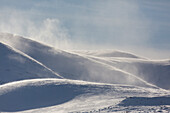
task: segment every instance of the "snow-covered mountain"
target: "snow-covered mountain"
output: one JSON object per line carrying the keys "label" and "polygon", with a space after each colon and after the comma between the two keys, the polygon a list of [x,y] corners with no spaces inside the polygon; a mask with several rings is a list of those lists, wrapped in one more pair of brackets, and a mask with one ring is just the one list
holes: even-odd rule
{"label": "snow-covered mountain", "polygon": [[[71,53],[60,50],[55,49],[46,45],[44,45],[38,42],[28,39],[22,37],[9,34],[8,34],[0,36],[0,40],[3,42],[8,44],[21,51],[40,62],[44,65],[60,75],[65,78],[70,79],[82,80],[96,82],[108,83],[121,84],[125,84],[143,86],[152,86],[152,85],[139,78],[132,74],[126,72],[115,67],[98,62],[93,60],[86,57]],[[16,42],[16,44],[15,44],[11,42]]]}
{"label": "snow-covered mountain", "polygon": [[170,91],[164,89],[170,89],[170,60],[164,60],[156,61],[147,59],[127,52],[107,50],[93,51],[65,51],[54,48],[33,40],[16,35],[5,33],[0,33],[0,107],[0,112],[41,112],[55,112],[59,113],[72,112],[124,112],[128,111],[137,112],[143,111],[150,112],[170,112]]}

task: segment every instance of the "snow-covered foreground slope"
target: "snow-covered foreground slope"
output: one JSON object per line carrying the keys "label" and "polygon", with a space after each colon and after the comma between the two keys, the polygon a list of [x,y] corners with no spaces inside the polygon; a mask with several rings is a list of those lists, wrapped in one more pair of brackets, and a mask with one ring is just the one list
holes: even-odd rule
{"label": "snow-covered foreground slope", "polygon": [[[34,79],[30,80],[26,80],[5,84],[0,86],[0,112],[15,112],[19,111],[26,112],[33,112],[37,113],[38,112],[42,113],[51,112],[63,113],[72,112],[81,112],[86,111],[91,112],[89,111],[97,112],[101,111],[105,112],[126,111],[144,111],[142,110],[149,111],[162,110],[170,111],[169,104],[170,106],[170,92],[168,91],[157,88],[146,88],[134,86],[122,85],[116,85],[97,83],[93,83],[80,81],[61,79]],[[147,103],[146,106],[142,104]],[[138,102],[140,99],[141,103]],[[151,107],[152,105],[152,109],[150,109]]]}
{"label": "snow-covered foreground slope", "polygon": [[[109,65],[103,64],[103,63],[92,60],[85,57],[59,50],[55,49],[32,40],[26,39],[22,37],[9,34],[4,34],[0,35],[0,40],[5,43],[6,43],[15,48],[21,51],[40,62],[44,65],[52,70],[57,73],[58,73],[65,78],[72,79],[82,80],[96,82],[108,83],[121,84],[125,84],[143,86],[152,86],[152,85],[139,78],[134,75],[121,70]],[[15,42],[17,44],[15,44],[11,42]]]}
{"label": "snow-covered foreground slope", "polygon": [[49,69],[45,67],[45,66],[24,54],[0,42],[0,84],[1,84],[13,81],[21,80],[25,79],[38,78],[61,78],[60,76]]}

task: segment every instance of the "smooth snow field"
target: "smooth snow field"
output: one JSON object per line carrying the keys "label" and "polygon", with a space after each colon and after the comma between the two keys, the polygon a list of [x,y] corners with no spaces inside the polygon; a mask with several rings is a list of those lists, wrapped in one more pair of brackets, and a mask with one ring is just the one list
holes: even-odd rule
{"label": "smooth snow field", "polygon": [[33,40],[16,35],[5,33],[0,33],[0,112],[31,113],[96,113],[119,112],[150,112],[154,113],[157,112],[170,113],[170,59],[162,60],[152,60],[127,52],[115,50],[82,50],[66,51],[57,49]]}

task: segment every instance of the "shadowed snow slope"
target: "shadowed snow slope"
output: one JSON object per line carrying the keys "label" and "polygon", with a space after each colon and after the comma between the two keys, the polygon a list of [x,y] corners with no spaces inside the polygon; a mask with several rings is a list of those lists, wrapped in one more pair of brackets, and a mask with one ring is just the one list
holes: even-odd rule
{"label": "shadowed snow slope", "polygon": [[[101,107],[103,102],[107,105],[113,105],[113,102],[119,100],[119,101],[125,98],[126,97],[137,95],[138,96],[157,96],[166,95],[169,93],[165,91],[157,88],[145,88],[133,86],[123,85],[119,85],[103,84],[86,82],[74,80],[58,79],[32,79],[30,80],[26,80],[8,83],[0,86],[0,111],[9,112],[13,112],[26,110],[35,109],[39,110],[34,112],[55,112],[67,112],[71,111],[80,110],[79,108],[88,109],[89,111],[89,107],[90,103],[93,103],[92,108],[94,108]],[[50,106],[54,106],[51,109]],[[42,108],[42,107],[46,107],[47,108]],[[108,101],[111,100],[111,102]],[[85,101],[88,100],[87,102]]]}
{"label": "shadowed snow slope", "polygon": [[65,78],[72,79],[83,80],[97,82],[110,83],[121,84],[125,84],[143,86],[150,86],[150,84],[149,84],[141,79],[140,79],[133,75],[128,73],[109,65],[103,64],[99,62],[94,61],[85,57],[55,49],[32,40],[26,39],[22,37],[9,34],[1,34],[0,36],[0,40],[21,51],[40,62],[55,72],[58,73]]}
{"label": "shadowed snow slope", "polygon": [[61,104],[65,102],[69,101],[78,95],[85,93],[85,89],[89,87],[85,86],[81,86],[74,84],[68,84],[67,82],[56,80],[57,81],[53,80],[29,80],[27,81],[21,81],[14,83],[10,83],[5,85],[0,86],[0,111],[18,111],[36,108],[44,107]]}
{"label": "shadowed snow slope", "polygon": [[119,105],[124,106],[153,106],[166,105],[170,105],[170,97],[169,96],[165,96],[161,97],[162,96],[158,97],[130,97],[122,101]]}
{"label": "shadowed snow slope", "polygon": [[2,84],[8,82],[19,80],[35,78],[52,78],[50,77],[57,78],[62,78],[57,75],[57,74],[53,72],[49,69],[44,66],[33,59],[16,50],[15,49],[8,46],[0,42],[0,84]]}

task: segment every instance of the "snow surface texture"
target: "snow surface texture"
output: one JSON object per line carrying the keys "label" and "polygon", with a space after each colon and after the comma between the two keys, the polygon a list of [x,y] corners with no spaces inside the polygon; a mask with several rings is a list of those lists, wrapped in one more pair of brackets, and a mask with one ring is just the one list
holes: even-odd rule
{"label": "snow surface texture", "polygon": [[0,112],[38,112],[42,113],[51,112],[63,113],[72,112],[115,112],[170,112],[170,91],[164,89],[170,89],[170,60],[154,61],[132,54],[120,51],[71,51],[68,52],[56,49],[32,40],[24,38],[23,37],[6,33],[0,33],[0,85]]}
{"label": "snow surface texture", "polygon": [[[123,85],[100,84],[80,81],[67,80],[63,79],[33,79],[31,80],[27,80],[10,83],[0,86],[0,110],[6,112],[14,112],[26,110],[25,112],[50,112],[48,111],[55,112],[65,112],[88,111],[92,109],[95,110],[99,110],[98,106],[99,107],[103,107],[116,104],[120,105],[121,109],[125,108],[129,105],[131,106],[137,102],[137,105],[141,106],[146,103],[150,106],[161,105],[170,105],[170,97],[168,97],[169,92],[156,88],[145,88],[133,86]],[[138,103],[138,99],[142,99],[142,103]],[[150,98],[152,99],[149,101],[145,98]],[[131,97],[136,95],[140,97]],[[162,100],[162,104],[158,102]],[[151,98],[154,94],[155,97]],[[159,97],[163,95],[165,97]],[[28,110],[32,108],[34,110]],[[142,98],[141,96],[146,96]],[[114,108],[111,110],[114,111]]]}

